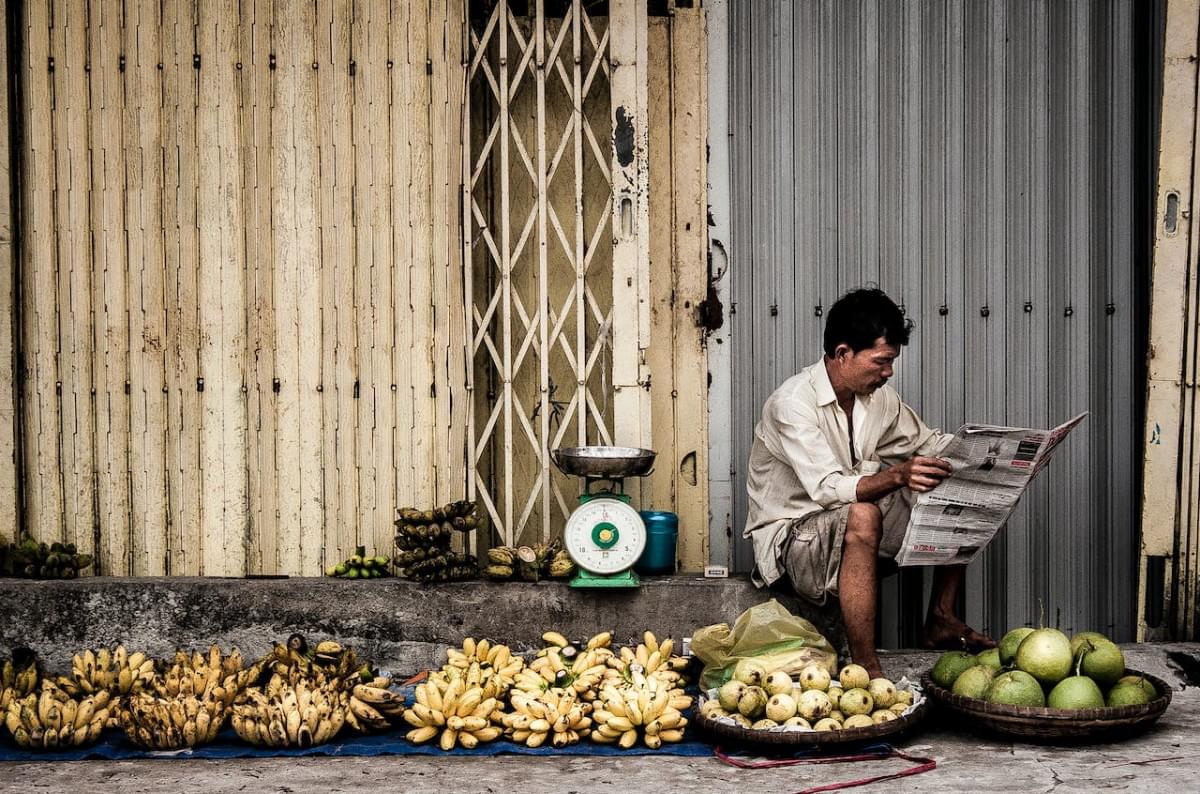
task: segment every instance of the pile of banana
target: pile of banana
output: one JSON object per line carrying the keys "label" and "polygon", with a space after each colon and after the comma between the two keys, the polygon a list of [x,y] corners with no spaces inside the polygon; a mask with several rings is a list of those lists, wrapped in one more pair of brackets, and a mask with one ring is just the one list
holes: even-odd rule
{"label": "pile of banana", "polygon": [[509,580],[519,575],[522,580],[535,582],[547,576],[551,578],[567,578],[575,572],[575,566],[569,555],[560,545],[557,539],[548,544],[540,543],[532,547],[528,546],[513,547],[505,546],[492,548],[487,551],[488,566],[483,570],[486,577],[497,581]]}
{"label": "pile of banana", "polygon": [[600,698],[593,706],[592,717],[596,725],[591,735],[592,740],[601,743],[615,743],[625,750],[633,747],[640,737],[645,745],[651,749],[658,749],[663,742],[677,742],[682,740],[687,722],[681,713],[693,704],[690,696],[673,693],[670,683],[655,675],[645,675],[634,669],[631,683],[620,686],[607,684],[603,687]]}
{"label": "pile of banana", "polygon": [[128,653],[123,645],[113,649],[102,648],[97,650],[88,649],[73,656],[71,674],[57,677],[55,683],[72,697],[106,690],[112,697],[114,709],[118,704],[118,697],[139,693],[155,679],[155,661],[142,652]]}
{"label": "pile of banana", "polygon": [[460,649],[447,648],[447,662],[440,671],[446,681],[463,678],[468,689],[481,687],[484,698],[504,699],[525,667],[524,659],[514,655],[506,644],[492,644],[488,639],[482,639],[477,642],[468,636]]}
{"label": "pile of banana", "polygon": [[330,566],[324,571],[326,577],[338,577],[350,579],[364,579],[390,576],[389,567],[390,560],[385,556],[367,556],[365,546],[357,546],[354,554],[344,561],[335,565]]}
{"label": "pile of banana", "polygon": [[404,698],[390,689],[391,678],[379,676],[366,683],[354,684],[349,696],[349,708],[346,718],[347,723],[360,732],[369,733],[387,730],[401,723],[405,712]]}
{"label": "pile of banana", "polygon": [[494,741],[502,734],[503,703],[496,697],[484,697],[482,686],[467,687],[465,678],[459,677],[447,682],[443,676],[432,676],[415,688],[415,703],[404,714],[404,718],[413,728],[405,735],[408,740],[418,744],[428,742],[438,736],[441,750],[450,751],[457,745],[469,749],[479,744]]}
{"label": "pile of banana", "polygon": [[4,659],[0,666],[0,712],[6,710],[11,702],[31,694],[38,690],[40,675],[35,654],[29,648],[15,648],[12,653],[12,657]]}
{"label": "pile of banana", "polygon": [[0,575],[37,579],[75,579],[81,570],[91,565],[93,561],[92,555],[78,553],[74,544],[64,544],[57,542],[48,545],[28,538],[18,544],[11,543],[0,545]]}
{"label": "pile of banana", "polygon": [[512,740],[532,748],[540,746],[549,738],[552,745],[559,748],[577,743],[591,733],[592,720],[589,715],[593,709],[590,704],[579,701],[574,691],[554,688],[535,695],[516,692],[511,698],[511,704],[514,710],[501,718],[507,734]]}
{"label": "pile of banana", "polygon": [[683,673],[689,663],[685,658],[673,655],[673,640],[669,638],[660,643],[653,632],[645,631],[643,637],[643,641],[632,649],[627,646],[620,648],[618,655],[610,656],[606,662],[611,671],[606,677],[610,680],[617,679],[621,682],[628,683],[632,681],[632,672],[636,669],[647,675],[653,674],[675,687],[681,687],[687,683]]}
{"label": "pile of banana", "polygon": [[555,687],[572,690],[584,703],[596,700],[599,687],[609,669],[606,663],[613,655],[610,632],[603,632],[594,636],[587,641],[582,652],[559,632],[549,631],[541,636],[546,646],[537,652],[537,656],[519,676],[515,685],[518,690],[528,693],[536,693]]}
{"label": "pile of banana", "polygon": [[331,640],[320,641],[313,649],[309,649],[306,638],[299,634],[292,634],[285,644],[275,643],[272,649],[256,666],[283,682],[294,684],[301,679],[319,682],[331,679],[339,680],[346,690],[355,683],[373,680],[369,665],[359,658],[353,648],[344,647],[338,642]]}
{"label": "pile of banana", "polygon": [[213,645],[206,656],[197,652],[190,655],[181,649],[176,652],[173,664],[153,680],[153,687],[157,695],[164,698],[176,698],[192,695],[204,699],[216,699],[230,707],[238,694],[251,683],[258,679],[262,670],[262,662],[245,669],[241,652],[235,649],[228,655],[222,655],[220,647]]}
{"label": "pile of banana", "polygon": [[424,511],[409,507],[400,508],[395,542],[397,551],[393,561],[403,577],[422,583],[454,581],[475,578],[478,574],[478,562],[473,555],[450,551],[451,539],[455,531],[470,532],[483,523],[475,513],[476,505],[470,501],[457,501],[444,506]]}
{"label": "pile of banana", "polygon": [[50,681],[43,681],[40,694],[28,694],[14,699],[8,704],[4,714],[5,724],[12,737],[22,748],[45,749],[60,747],[77,747],[95,743],[109,720],[110,695],[106,689],[77,701]]}
{"label": "pile of banana", "polygon": [[255,687],[248,688],[239,697],[232,710],[231,722],[238,736],[251,744],[274,748],[307,747],[327,743],[340,731],[349,713],[349,696],[339,679],[327,679],[320,683],[314,683],[302,678],[292,684],[275,674],[266,692]]}
{"label": "pile of banana", "polygon": [[224,722],[227,711],[226,704],[221,700],[193,695],[164,698],[144,691],[126,697],[118,712],[119,722],[130,742],[145,749],[173,750],[202,745],[213,741]]}

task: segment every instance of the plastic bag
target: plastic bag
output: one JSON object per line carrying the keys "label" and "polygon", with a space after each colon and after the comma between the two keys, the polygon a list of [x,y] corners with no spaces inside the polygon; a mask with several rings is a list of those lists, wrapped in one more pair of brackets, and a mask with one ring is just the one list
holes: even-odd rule
{"label": "plastic bag", "polygon": [[715,688],[729,680],[738,661],[752,656],[762,662],[769,671],[781,669],[793,675],[809,664],[822,664],[833,676],[837,671],[837,654],[834,648],[810,621],[792,614],[774,598],[745,611],[736,620],[732,629],[725,623],[705,627],[694,633],[690,649],[705,665],[700,682],[703,690]]}

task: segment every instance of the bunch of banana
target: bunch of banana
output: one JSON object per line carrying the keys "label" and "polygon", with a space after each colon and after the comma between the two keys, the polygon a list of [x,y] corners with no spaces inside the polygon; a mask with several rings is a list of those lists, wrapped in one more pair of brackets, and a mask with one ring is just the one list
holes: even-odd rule
{"label": "bunch of banana", "polygon": [[513,655],[508,645],[494,644],[484,638],[477,642],[470,636],[464,640],[462,648],[447,648],[447,662],[440,670],[447,681],[462,677],[468,690],[477,686],[482,688],[484,697],[502,699],[514,684],[518,675],[525,669],[525,662],[521,657]]}
{"label": "bunch of banana", "polygon": [[450,751],[457,745],[470,749],[480,744],[493,741],[501,735],[503,712],[501,701],[493,697],[484,697],[482,687],[467,688],[465,679],[460,677],[448,682],[441,676],[432,676],[415,688],[415,703],[404,713],[404,718],[413,728],[405,735],[408,740],[418,744],[430,741],[440,735],[439,744],[442,750]]}
{"label": "bunch of banana", "polygon": [[486,550],[487,564],[484,570],[484,575],[491,579],[500,581],[511,579],[515,572],[517,548],[502,546]]}
{"label": "bunch of banana", "polygon": [[194,747],[213,741],[227,714],[227,705],[219,700],[188,695],[164,699],[144,691],[127,697],[119,710],[119,722],[130,742],[146,749],[170,750]]}
{"label": "bunch of banana", "polygon": [[341,729],[349,714],[349,696],[335,679],[316,685],[302,679],[293,685],[281,680],[276,676],[271,680],[277,682],[271,695],[255,687],[248,688],[239,696],[233,707],[231,721],[238,736],[251,744],[275,748],[314,746],[330,741]]}
{"label": "bunch of banana", "polygon": [[0,666],[0,712],[4,711],[11,702],[35,692],[38,688],[40,675],[35,654],[29,648],[15,648],[11,658],[6,658]]}
{"label": "bunch of banana", "polygon": [[271,650],[256,666],[268,670],[272,678],[267,687],[277,686],[282,683],[294,686],[299,680],[305,680],[311,685],[321,685],[328,681],[337,681],[341,689],[350,689],[355,683],[369,682],[375,677],[370,671],[370,667],[358,657],[353,648],[344,647],[336,641],[326,640],[319,643],[311,651],[305,638],[299,634],[293,634],[286,644],[276,643]]}
{"label": "bunch of banana", "polygon": [[221,650],[217,645],[212,645],[206,657],[198,652],[191,655],[181,650],[176,651],[174,663],[156,678],[153,683],[154,690],[160,697],[169,698],[191,695],[219,700],[229,706],[240,691],[259,678],[262,669],[259,664],[244,670],[244,660],[237,648],[227,655],[222,655]]}
{"label": "bunch of banana", "polygon": [[548,571],[551,578],[566,578],[575,573],[576,567],[568,552],[564,549],[560,549],[553,554],[548,567]]}
{"label": "bunch of banana", "polygon": [[330,566],[324,571],[326,577],[339,577],[351,579],[363,579],[389,576],[389,559],[385,556],[368,556],[364,546],[357,546],[354,554],[344,561],[335,565]]}
{"label": "bunch of banana", "polygon": [[469,532],[483,525],[483,521],[476,513],[475,502],[459,501],[441,507],[423,511],[410,507],[400,508],[395,542],[397,553],[393,560],[402,576],[422,583],[452,581],[474,578],[478,575],[478,561],[473,555],[450,551],[454,531]]}
{"label": "bunch of banana", "polygon": [[592,716],[597,726],[591,735],[592,740],[601,743],[615,743],[625,749],[632,748],[640,736],[647,748],[656,749],[664,742],[676,742],[682,740],[687,721],[681,713],[690,706],[692,701],[688,695],[672,694],[671,685],[655,675],[647,676],[634,670],[632,683],[619,687],[607,683],[603,688],[601,697],[594,705]]}
{"label": "bunch of banana", "polygon": [[638,668],[646,675],[654,674],[676,686],[686,683],[683,672],[689,664],[687,659],[673,655],[673,640],[669,638],[660,643],[652,632],[646,631],[643,636],[643,641],[634,648],[624,647],[620,648],[619,654],[608,658],[606,662],[610,670],[606,675],[608,681],[630,683],[633,669]]}
{"label": "bunch of banana", "polygon": [[12,543],[0,545],[0,575],[39,579],[75,579],[81,570],[91,565],[94,556],[86,554],[78,554],[75,545],[56,542],[48,545],[28,538],[18,544]]}
{"label": "bunch of banana", "polygon": [[536,695],[514,693],[511,700],[514,711],[502,716],[502,722],[512,740],[532,748],[540,746],[549,738],[552,745],[559,748],[574,744],[591,733],[591,705],[579,701],[574,691],[553,688]]}
{"label": "bunch of banana", "polygon": [[44,681],[40,694],[29,694],[10,702],[5,711],[5,725],[16,742],[22,747],[35,749],[82,746],[96,742],[108,722],[109,716],[110,695],[106,689],[77,701],[50,681]]}
{"label": "bunch of banana", "polygon": [[104,648],[95,651],[88,649],[73,656],[70,676],[59,676],[55,681],[68,695],[75,696],[107,690],[114,698],[138,693],[153,681],[155,674],[155,661],[142,652],[128,653],[122,645],[112,650]]}
{"label": "bunch of banana", "polygon": [[391,690],[391,679],[387,677],[377,677],[367,683],[355,684],[350,692],[349,707],[345,721],[361,733],[368,733],[386,730],[400,723],[404,715],[404,698]]}

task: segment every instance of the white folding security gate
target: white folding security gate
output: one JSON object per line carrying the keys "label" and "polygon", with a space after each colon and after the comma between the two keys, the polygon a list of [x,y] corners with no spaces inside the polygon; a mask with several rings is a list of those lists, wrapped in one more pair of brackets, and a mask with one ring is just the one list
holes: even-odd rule
{"label": "white folding security gate", "polygon": [[[639,236],[644,234],[645,190],[637,190],[639,173],[644,174],[644,116],[637,101],[645,39],[645,2],[611,3],[609,18],[592,17],[581,0],[569,2],[563,17],[548,16],[543,0],[520,6],[501,0],[471,9],[464,132],[462,217],[470,372],[469,492],[489,514],[498,540],[513,545],[526,535],[543,540],[570,511],[576,485],[553,469],[549,451],[560,446],[613,443],[619,436],[637,442],[646,412],[635,393],[633,410],[617,412],[622,374],[631,370],[636,384],[644,338],[638,321],[644,256],[637,253]],[[631,75],[630,101],[617,101],[613,61],[622,47],[632,50],[619,67]],[[616,46],[613,35],[628,28]]]}

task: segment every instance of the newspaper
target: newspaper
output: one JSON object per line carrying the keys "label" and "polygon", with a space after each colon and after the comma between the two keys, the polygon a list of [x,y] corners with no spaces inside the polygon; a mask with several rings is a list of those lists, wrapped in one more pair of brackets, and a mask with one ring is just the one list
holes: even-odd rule
{"label": "newspaper", "polygon": [[1019,499],[1035,476],[1044,468],[1063,439],[1088,415],[1084,412],[1052,430],[1042,430],[973,424],[964,424],[938,456],[950,463],[953,472],[934,489],[917,496],[897,559],[899,566],[958,564],[970,562],[991,540],[1004,525]]}

